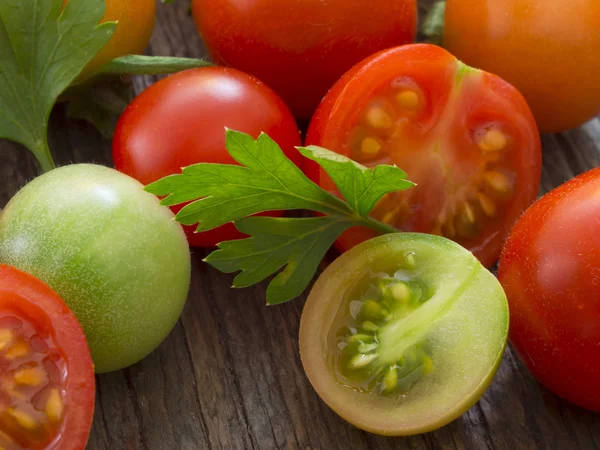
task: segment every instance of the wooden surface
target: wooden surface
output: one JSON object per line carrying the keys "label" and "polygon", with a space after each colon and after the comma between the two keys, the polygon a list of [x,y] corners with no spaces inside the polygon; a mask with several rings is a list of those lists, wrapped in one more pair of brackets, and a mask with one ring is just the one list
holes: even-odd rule
{"label": "wooden surface", "polygon": [[[133,368],[97,377],[97,407],[88,450],[256,449],[446,449],[600,449],[600,416],[568,404],[542,388],[526,370],[510,348],[491,387],[482,399],[457,421],[435,432],[409,438],[386,438],[368,434],[354,428],[339,418],[318,398],[305,377],[300,360],[297,340],[299,321],[304,299],[275,307],[264,307],[264,285],[237,291],[229,288],[232,277],[218,272],[202,262],[206,252],[195,250],[193,254],[193,280],[187,305],[180,321],[168,339],[150,356]],[[600,164],[600,123],[598,119],[577,130],[543,138],[544,162],[542,190],[547,191],[575,175]],[[110,144],[86,123],[66,121],[64,109],[58,107],[51,118],[51,147],[59,165],[88,161],[111,165]],[[188,1],[180,0],[173,5],[159,5],[159,18],[150,49],[153,54],[201,57],[205,53],[188,12]],[[15,144],[0,140],[0,206],[38,172],[37,164],[27,151]],[[138,93],[154,80],[141,77],[134,82]]]}

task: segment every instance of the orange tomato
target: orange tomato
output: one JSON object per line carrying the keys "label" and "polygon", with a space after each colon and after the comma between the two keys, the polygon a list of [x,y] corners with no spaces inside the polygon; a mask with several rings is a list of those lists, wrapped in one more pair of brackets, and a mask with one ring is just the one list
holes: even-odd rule
{"label": "orange tomato", "polygon": [[[106,0],[106,12],[100,23],[111,21],[118,21],[117,27],[112,37],[105,47],[95,56],[82,73],[81,77],[84,78],[111,60],[124,55],[142,53],[148,44],[154,27],[156,12],[156,5],[155,0]],[[63,0],[63,6],[67,4],[69,0]]]}
{"label": "orange tomato", "polygon": [[467,64],[497,74],[518,88],[527,100],[542,132],[557,132],[576,127],[600,114],[600,84],[597,77],[600,72],[600,1],[596,0],[448,0],[446,6],[444,47]]}

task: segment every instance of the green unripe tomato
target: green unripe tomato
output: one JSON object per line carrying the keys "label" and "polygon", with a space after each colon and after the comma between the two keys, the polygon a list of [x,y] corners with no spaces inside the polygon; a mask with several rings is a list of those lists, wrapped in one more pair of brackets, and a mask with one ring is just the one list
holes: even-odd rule
{"label": "green unripe tomato", "polygon": [[168,208],[160,206],[156,197],[144,191],[139,182],[110,168],[96,165],[80,164],[56,169],[32,181],[15,195],[0,215],[0,261],[30,273],[48,284],[62,297],[78,318],[87,337],[97,372],[108,372],[124,368],[144,358],[162,342],[178,320],[186,300],[190,279],[190,253],[184,233]]}

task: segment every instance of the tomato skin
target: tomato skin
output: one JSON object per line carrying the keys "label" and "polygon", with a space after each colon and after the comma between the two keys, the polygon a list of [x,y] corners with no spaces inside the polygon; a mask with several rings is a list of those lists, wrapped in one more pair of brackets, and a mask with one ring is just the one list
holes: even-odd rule
{"label": "tomato skin", "polygon": [[516,224],[504,248],[500,262],[498,276],[507,294],[510,308],[510,340],[526,365],[539,381],[559,396],[590,410],[600,412],[600,306],[600,184],[600,169],[594,169],[579,176],[558,187],[537,201]]}
{"label": "tomato skin", "polygon": [[362,59],[382,49],[413,42],[415,35],[417,19],[416,0],[392,0],[376,2],[369,2],[362,0],[308,0],[293,2],[286,0],[192,0],[192,8],[195,22],[212,57],[217,62],[253,74],[266,83],[282,96],[296,117],[308,119],[326,92],[344,72]]}
{"label": "tomato skin", "polygon": [[[398,155],[413,155],[415,160],[428,150],[430,143],[429,130],[435,128],[431,125],[443,116],[440,106],[452,96],[450,79],[458,63],[454,56],[440,47],[426,44],[412,44],[381,51],[362,61],[347,72],[334,86],[325,97],[311,120],[306,139],[306,145],[317,145],[348,155],[344,144],[352,133],[351,124],[359,123],[361,111],[366,105],[366,99],[376,91],[383,80],[392,79],[398,71],[408,67],[422,80],[428,97],[433,99],[433,104],[426,106],[424,124],[421,128],[425,137],[422,147],[416,146],[411,150],[397,151]],[[495,75],[463,67],[459,71],[479,72],[481,85],[465,95],[464,115],[473,114],[494,117],[513,126],[514,136],[522,147],[509,162],[519,181],[515,198],[507,207],[506,217],[491,226],[484,234],[461,244],[471,250],[484,266],[489,267],[497,260],[508,231],[518,217],[536,199],[541,176],[541,144],[535,122],[527,103],[515,88]],[[341,251],[346,251],[359,243],[374,237],[377,233],[367,228],[355,228],[344,232],[335,245]],[[416,190],[435,184],[438,177],[429,170],[415,171],[423,179],[419,179],[404,165],[410,162],[406,157],[403,162],[391,161],[407,172],[410,180],[417,183]],[[303,169],[310,179],[325,188],[330,184],[324,171],[314,162],[308,161]],[[448,164],[458,172],[462,170],[464,179],[469,180],[469,159],[468,150],[456,153]],[[476,100],[488,90],[507,102],[495,108],[485,105],[479,110]],[[461,120],[455,119],[448,135],[453,139],[468,128],[459,113],[455,115]],[[402,230],[428,233],[433,232],[425,220],[419,219]],[[415,209],[427,211],[422,203],[414,205]]]}
{"label": "tomato skin", "polygon": [[576,127],[600,114],[600,86],[597,81],[597,74],[600,70],[600,36],[598,29],[600,22],[600,3],[595,0],[579,0],[568,2],[540,2],[536,0],[447,0],[446,5],[444,46],[466,64],[497,74],[518,88],[530,105],[541,132],[559,132]]}
{"label": "tomato skin", "polygon": [[[300,164],[301,154],[294,148],[301,144],[299,131],[293,117],[281,99],[271,90],[255,78],[231,68],[208,67],[184,71],[159,81],[141,94],[129,105],[118,122],[113,142],[113,156],[115,168],[147,185],[163,177],[181,172],[181,168],[200,162],[237,164],[225,149],[225,127],[250,134],[256,139],[263,131],[279,144],[286,155],[296,164]],[[212,247],[224,240],[240,239],[244,236],[236,230],[232,223],[203,233],[194,233],[196,226],[184,227],[191,246]],[[172,211],[178,212],[182,206],[175,206]]]}
{"label": "tomato skin", "polygon": [[[0,307],[3,311],[14,300],[19,299],[19,308],[30,314],[32,318],[39,318],[47,332],[53,335],[54,339],[68,358],[68,377],[64,388],[68,405],[65,412],[61,438],[55,446],[56,450],[83,450],[88,440],[93,418],[95,399],[95,381],[92,360],[88,346],[80,324],[61,298],[48,286],[41,281],[30,275],[12,267],[0,264]],[[39,317],[41,309],[44,318]]]}
{"label": "tomato skin", "polygon": [[178,320],[187,297],[191,272],[190,252],[183,231],[168,208],[160,206],[156,197],[144,191],[141,183],[115,170],[98,165],[78,164],[55,169],[35,179],[20,190],[7,205],[0,216],[0,261],[30,273],[49,285],[60,295],[79,320],[87,337],[97,372],[109,372],[132,365],[152,352],[167,336]]}
{"label": "tomato skin", "polygon": [[[81,77],[85,78],[93,72],[115,58],[131,54],[141,54],[147,46],[150,40],[154,26],[156,13],[156,0],[106,0],[106,11],[100,22],[118,21],[116,29],[108,43],[92,60],[83,71]],[[69,1],[63,0],[63,7]]]}

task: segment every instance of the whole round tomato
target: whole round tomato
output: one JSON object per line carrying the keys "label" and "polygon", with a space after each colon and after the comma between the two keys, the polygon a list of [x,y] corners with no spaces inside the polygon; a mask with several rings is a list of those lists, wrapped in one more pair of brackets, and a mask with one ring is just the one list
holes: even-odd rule
{"label": "whole round tomato", "polygon": [[41,450],[51,448],[59,450],[82,450],[87,442],[92,422],[95,398],[95,385],[93,365],[89,349],[82,329],[75,317],[59,296],[41,281],[12,267],[0,265],[0,386],[0,448]]}
{"label": "whole round tomato", "polygon": [[[345,155],[367,166],[394,164],[403,169],[417,186],[409,190],[386,195],[371,212],[374,217],[403,231],[414,231],[442,235],[454,240],[472,251],[486,267],[496,262],[509,229],[537,195],[541,173],[541,145],[535,122],[525,101],[516,89],[498,77],[466,66],[442,48],[425,44],[413,44],[383,51],[361,62],[342,77],[326,96],[311,121],[306,144],[315,144]],[[344,233],[337,242],[337,247],[346,250],[376,234],[368,228],[354,228]],[[336,190],[332,180],[315,164],[309,164],[306,170],[311,179],[330,191]]]}
{"label": "whole round tomato", "polygon": [[[150,40],[154,26],[156,13],[156,0],[106,0],[106,11],[100,23],[112,21],[117,21],[117,27],[111,38],[104,48],[96,55],[83,71],[81,77],[84,78],[113,59],[126,55],[143,53]],[[63,0],[63,6],[67,4],[69,0]]]}
{"label": "whole round tomato", "polygon": [[50,171],[29,183],[14,196],[0,215],[0,262],[14,266],[31,274],[48,284],[61,296],[80,322],[87,337],[97,373],[118,370],[142,359],[162,342],[178,320],[187,296],[191,272],[189,249],[182,229],[169,209],[159,205],[156,197],[144,191],[142,185],[135,180],[107,167],[92,165],[71,165]]}
{"label": "whole round tomato", "polygon": [[585,408],[600,412],[600,288],[600,169],[595,169],[571,180],[542,197],[519,220],[512,231],[501,256],[498,276],[507,294],[510,308],[510,340],[526,365],[543,384],[558,395]]}
{"label": "whole round tomato", "polygon": [[320,276],[310,293],[303,311],[300,326],[300,352],[303,365],[310,382],[321,397],[335,412],[361,429],[384,435],[411,435],[434,430],[454,420],[476,403],[490,384],[502,359],[508,332],[508,307],[505,295],[497,279],[478,262],[471,253],[451,241],[437,236],[411,233],[392,233],[363,243],[338,258]]}
{"label": "whole round tomato", "polygon": [[576,127],[600,114],[600,84],[597,79],[600,68],[600,3],[596,0],[552,1],[526,0],[447,0],[443,41],[446,48],[467,64],[497,74],[518,88],[529,103],[541,132],[557,132]]}
{"label": "whole round tomato", "polygon": [[212,57],[216,62],[233,67],[256,76],[276,91],[285,101],[297,117],[306,119],[310,117],[324,95],[343,73],[364,58],[382,49],[413,42],[415,34],[417,9],[415,0],[390,0],[380,1],[350,0],[304,0],[300,1],[280,0],[192,0],[193,15],[199,31]]}
{"label": "whole round tomato", "polygon": [[[225,148],[225,127],[249,134],[257,138],[262,131],[267,134],[279,144],[288,158],[298,164],[302,155],[294,148],[301,144],[299,131],[292,115],[281,99],[270,89],[255,78],[231,68],[207,67],[184,71],[163,79],[140,94],[123,113],[117,125],[113,142],[113,158],[116,169],[133,177],[146,185],[166,176],[182,172],[181,168],[200,162],[237,164]],[[212,247],[222,241],[243,238],[242,234],[230,223],[216,229],[201,233],[194,233],[196,226],[184,227],[191,246]],[[184,205],[173,207],[175,212],[179,211]]]}

